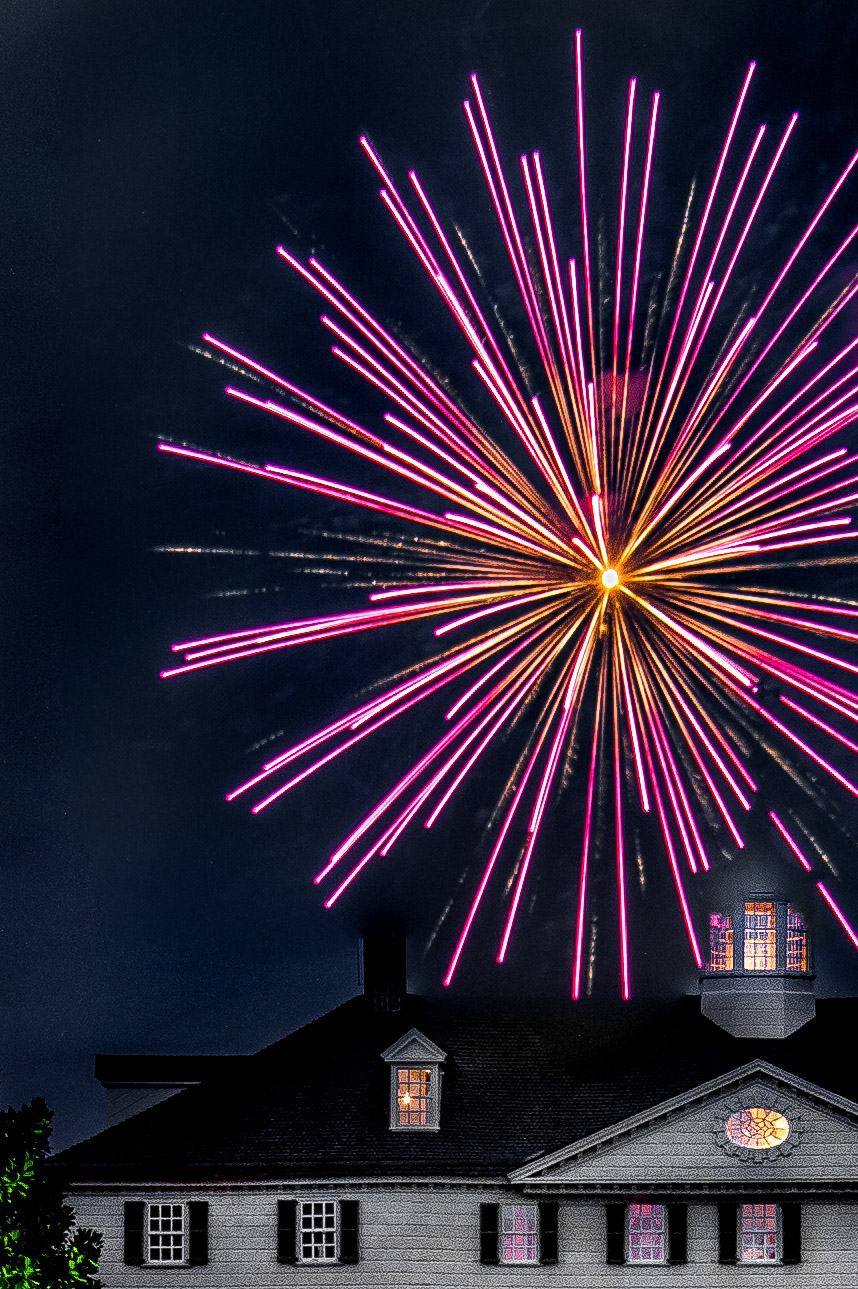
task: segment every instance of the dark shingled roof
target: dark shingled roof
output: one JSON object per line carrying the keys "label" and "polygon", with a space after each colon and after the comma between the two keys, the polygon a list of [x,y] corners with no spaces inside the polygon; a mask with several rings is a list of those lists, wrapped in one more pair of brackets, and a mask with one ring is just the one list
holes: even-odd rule
{"label": "dark shingled roof", "polygon": [[[844,1036],[856,1032],[858,999],[819,1000],[816,1018],[786,1040],[737,1040],[701,1016],[697,997],[659,1003],[530,1005],[517,1007],[409,997],[398,1014],[377,1013],[359,996],[253,1056],[223,1059],[204,1081],[58,1155],[74,1182],[381,1177],[494,1177],[759,1058],[850,1099],[858,1100],[858,1070],[844,1056]],[[389,1069],[379,1055],[414,1026],[446,1052],[440,1132],[396,1133],[389,1131]]]}

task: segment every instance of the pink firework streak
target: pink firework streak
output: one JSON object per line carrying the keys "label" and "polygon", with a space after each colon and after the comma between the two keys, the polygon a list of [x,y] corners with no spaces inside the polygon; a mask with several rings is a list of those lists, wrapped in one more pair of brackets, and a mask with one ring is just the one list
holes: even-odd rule
{"label": "pink firework streak", "polygon": [[[334,356],[383,394],[389,405],[380,428],[363,425],[219,339],[205,335],[207,349],[252,385],[226,390],[233,398],[360,458],[377,471],[377,491],[269,463],[249,464],[166,442],[160,450],[325,496],[416,529],[420,539],[397,538],[397,571],[379,574],[385,555],[361,545],[375,590],[366,604],[303,620],[277,622],[177,644],[173,676],[308,643],[422,621],[440,644],[431,658],[402,672],[346,715],[275,755],[228,797],[249,796],[256,813],[434,696],[446,698],[446,720],[420,757],[329,856],[316,877],[332,907],[370,863],[379,863],[418,822],[432,828],[476,767],[518,732],[524,743],[501,787],[490,857],[475,886],[444,982],[450,985],[487,894],[503,885],[509,894],[496,956],[504,962],[548,814],[570,774],[580,776],[584,807],[571,840],[578,903],[569,908],[572,994],[580,997],[596,833],[611,839],[621,995],[631,992],[629,882],[630,834],[636,812],[652,815],[692,956],[703,965],[686,888],[687,874],[706,874],[724,843],[743,848],[742,822],[759,790],[748,765],[749,745],[858,797],[858,740],[844,732],[858,723],[858,604],[778,588],[777,571],[796,564],[823,569],[853,536],[850,511],[858,498],[858,458],[836,439],[858,416],[857,339],[839,349],[826,332],[858,293],[858,277],[843,283],[854,228],[817,271],[809,261],[830,205],[858,162],[855,152],[758,292],[752,315],[727,289],[749,264],[748,247],[797,123],[794,115],[774,142],[744,119],[755,65],[748,69],[699,210],[688,208],[660,304],[655,290],[643,309],[645,232],[658,139],[659,94],[645,107],[632,80],[620,142],[613,283],[595,269],[588,212],[582,46],[577,32],[574,53],[579,219],[573,245],[563,248],[540,153],[504,162],[476,76],[464,108],[479,170],[516,286],[534,360],[526,373],[478,283],[470,251],[444,224],[416,173],[397,183],[367,139],[360,144],[381,182],[380,199],[458,327],[485,412],[479,420],[322,263],[277,249],[285,264],[322,298]],[[809,873],[813,866],[782,817],[765,809],[780,845]],[[853,945],[858,939],[824,883],[814,886]],[[812,285],[790,290],[797,264]]]}

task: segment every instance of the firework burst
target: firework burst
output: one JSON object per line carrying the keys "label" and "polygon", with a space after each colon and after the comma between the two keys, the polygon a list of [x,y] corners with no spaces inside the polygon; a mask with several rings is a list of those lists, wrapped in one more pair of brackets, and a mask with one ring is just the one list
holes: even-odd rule
{"label": "firework burst", "polygon": [[[835,439],[858,415],[857,338],[833,353],[825,332],[858,291],[858,279],[843,286],[842,266],[857,225],[797,296],[790,275],[858,159],[854,154],[748,315],[727,291],[797,120],[771,146],[763,126],[743,143],[742,114],[755,68],[749,67],[700,213],[686,216],[660,304],[641,308],[643,250],[659,109],[658,93],[641,112],[632,80],[625,117],[610,301],[594,265],[586,170],[580,32],[575,45],[578,217],[574,257],[564,256],[539,153],[521,158],[518,173],[503,164],[476,76],[464,112],[538,359],[538,375],[529,372],[483,298],[466,245],[445,228],[416,173],[398,187],[366,138],[361,145],[382,181],[381,199],[459,327],[492,417],[478,418],[314,257],[305,264],[281,247],[282,259],[326,301],[334,355],[383,393],[388,405],[382,432],[365,427],[211,335],[206,349],[248,379],[228,394],[359,457],[413,490],[413,501],[273,464],[253,465],[166,442],[161,450],[323,495],[418,528],[425,535],[397,540],[395,570],[378,577],[385,549],[357,547],[375,586],[367,606],[177,644],[184,661],[162,673],[171,676],[321,640],[425,619],[439,649],[329,725],[274,756],[229,796],[253,795],[255,813],[436,694],[448,696],[445,729],[339,845],[316,877],[334,905],[373,859],[387,855],[415,821],[431,827],[479,762],[516,729],[522,737],[514,771],[501,787],[492,846],[444,980],[449,984],[503,853],[515,861],[497,961],[505,959],[546,814],[573,762],[587,802],[569,850],[578,863],[577,909],[570,910],[573,996],[581,993],[598,796],[610,802],[622,995],[630,991],[627,910],[630,817],[638,810],[654,815],[695,963],[703,963],[683,876],[708,870],[718,833],[743,846],[742,821],[758,793],[746,752],[749,729],[778,757],[800,757],[856,797],[858,788],[819,747],[858,748],[842,730],[858,722],[858,696],[848,685],[858,666],[837,653],[855,642],[858,606],[777,588],[787,551],[820,566],[852,533],[848,509],[858,498],[858,458]],[[787,823],[771,810],[770,823],[805,870],[813,867]],[[851,938],[855,935],[825,886],[819,894]]]}

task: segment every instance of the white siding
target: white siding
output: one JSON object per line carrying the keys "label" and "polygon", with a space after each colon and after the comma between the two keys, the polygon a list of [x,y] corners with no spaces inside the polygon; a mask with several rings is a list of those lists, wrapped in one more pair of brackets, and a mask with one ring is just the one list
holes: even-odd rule
{"label": "white siding", "polygon": [[[717,1264],[717,1213],[713,1204],[691,1204],[688,1216],[688,1265],[680,1267],[605,1266],[605,1207],[597,1202],[560,1200],[560,1263],[556,1266],[482,1266],[479,1261],[479,1203],[510,1202],[519,1197],[504,1189],[410,1189],[264,1190],[249,1188],[226,1191],[175,1190],[98,1194],[75,1190],[72,1198],[79,1226],[93,1226],[105,1235],[100,1275],[107,1289],[347,1289],[542,1289],[599,1289],[622,1286],[632,1289],[704,1289],[732,1285],[770,1289],[855,1289],[858,1284],[858,1204],[808,1204],[802,1207],[803,1263],[793,1267],[722,1267]],[[197,1268],[124,1267],[123,1263],[123,1201],[136,1198],[151,1202],[205,1199],[210,1203],[209,1265]],[[277,1198],[359,1199],[361,1219],[361,1262],[357,1265],[279,1265],[276,1260]]]}

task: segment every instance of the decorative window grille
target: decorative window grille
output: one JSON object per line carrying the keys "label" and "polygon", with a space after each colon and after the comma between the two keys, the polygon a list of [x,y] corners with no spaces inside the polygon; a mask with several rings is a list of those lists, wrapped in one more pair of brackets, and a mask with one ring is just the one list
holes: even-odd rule
{"label": "decorative window grille", "polygon": [[744,969],[754,971],[772,971],[776,969],[776,946],[775,903],[770,901],[751,901],[745,903]]}
{"label": "decorative window grille", "polygon": [[181,1262],[185,1260],[185,1207],[181,1204],[151,1204],[149,1208],[148,1231],[148,1261],[153,1262]]}
{"label": "decorative window grille", "polygon": [[709,970],[715,970],[732,971],[734,963],[734,938],[732,917],[714,912],[710,917],[710,955]]}
{"label": "decorative window grille", "polygon": [[779,1214],[778,1207],[773,1204],[743,1204],[741,1210],[740,1261],[746,1262],[774,1262],[778,1260],[778,1238]]}
{"label": "decorative window grille", "polygon": [[628,1261],[639,1263],[662,1263],[666,1261],[666,1215],[665,1206],[661,1204],[636,1203],[628,1205],[627,1211],[628,1229]]}
{"label": "decorative window grille", "polygon": [[337,1257],[337,1242],[338,1218],[336,1201],[313,1201],[300,1203],[300,1258],[302,1262],[336,1261]]}
{"label": "decorative window grille", "polygon": [[396,1072],[397,1078],[397,1121],[399,1126],[427,1126],[430,1122],[430,1095],[431,1073],[429,1069],[398,1067]]}
{"label": "decorative window grille", "polygon": [[789,907],[787,915],[786,970],[807,971],[807,939],[806,932],[801,914]]}
{"label": "decorative window grille", "polygon": [[501,1262],[506,1263],[536,1263],[539,1257],[538,1244],[538,1205],[501,1205]]}

